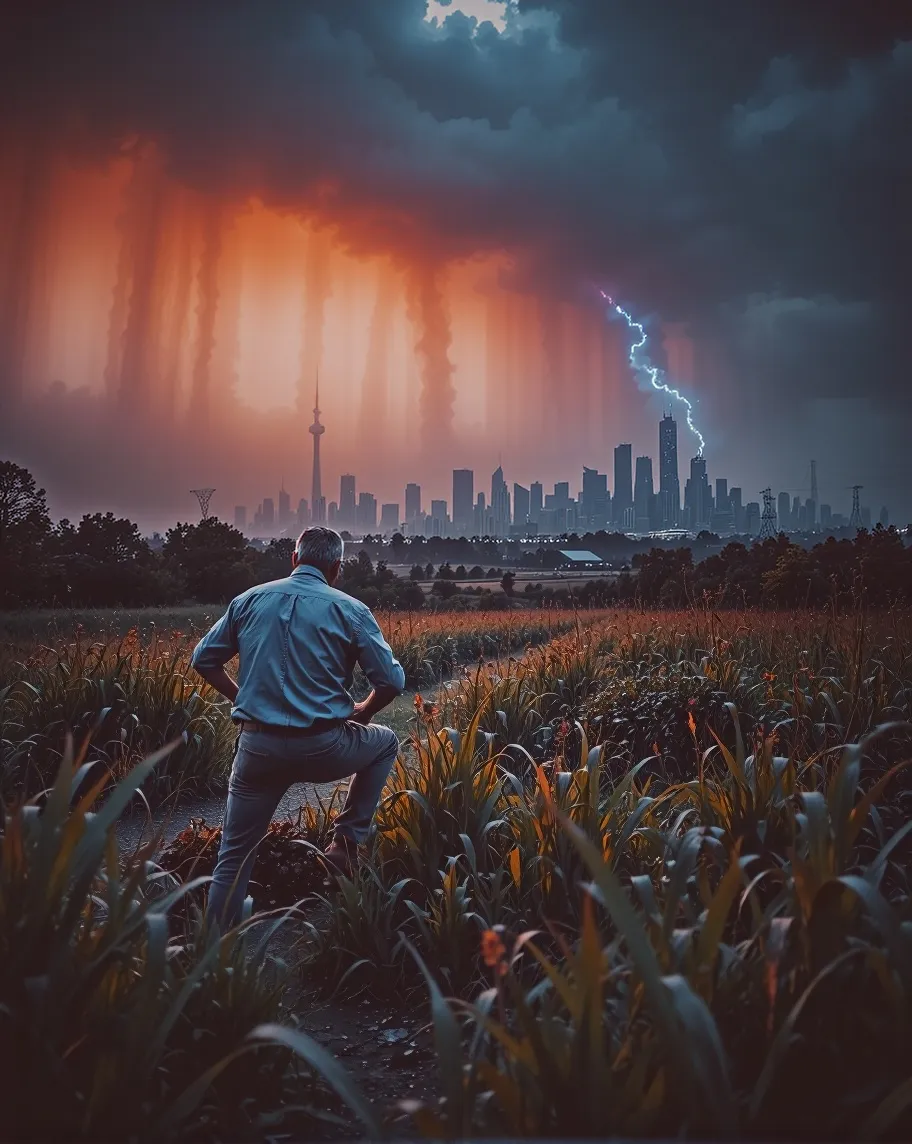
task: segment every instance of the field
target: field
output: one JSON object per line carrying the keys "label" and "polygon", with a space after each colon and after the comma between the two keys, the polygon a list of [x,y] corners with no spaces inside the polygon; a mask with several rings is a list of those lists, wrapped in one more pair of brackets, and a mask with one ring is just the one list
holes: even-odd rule
{"label": "field", "polygon": [[[171,842],[118,853],[117,820],[137,789],[152,803],[221,789],[233,739],[225,708],[186,667],[195,633],[210,620],[195,612],[72,617],[49,633],[46,617],[10,617],[0,673],[0,763],[8,811],[0,857],[0,1002],[10,1016],[0,1026],[0,1051],[17,1066],[0,1084],[17,1093],[10,1134],[128,1137],[154,1124],[156,1137],[334,1133],[324,1117],[340,1116],[346,1132],[501,1135],[905,1139],[912,1133],[912,902],[909,883],[912,714],[912,616],[903,611],[842,615],[807,612],[568,612],[379,617],[413,687],[391,716],[404,743],[355,882],[326,879],[306,845],[324,845],[339,801],[330,791],[272,830],[255,872],[257,914],[224,938],[201,929],[197,877],[209,873],[218,830],[198,821]],[[129,1015],[137,1034],[120,1058],[105,1050],[109,1028]],[[40,972],[51,990],[38,1039],[32,986]],[[51,1069],[62,1098],[46,1109],[36,1097]],[[118,784],[106,795],[85,785],[106,769]],[[79,743],[95,767],[77,773]]]}

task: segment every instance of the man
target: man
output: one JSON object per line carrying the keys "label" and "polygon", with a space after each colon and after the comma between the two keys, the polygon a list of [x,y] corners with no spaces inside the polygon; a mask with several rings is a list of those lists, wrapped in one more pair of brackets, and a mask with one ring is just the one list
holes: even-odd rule
{"label": "man", "polygon": [[[241,729],[230,781],[221,845],[209,896],[208,915],[225,928],[238,921],[257,847],[280,801],[292,783],[326,783],[353,776],[344,808],[336,820],[334,838],[324,855],[338,872],[351,875],[356,867],[358,843],[364,839],[399,748],[395,732],[370,720],[404,690],[405,676],[368,607],[332,586],[339,576],[344,548],[341,536],[330,528],[310,527],[298,537],[289,577],[254,587],[233,600],[224,615],[195,647],[191,662],[198,673],[233,703],[232,716]],[[366,699],[356,704],[349,693],[356,661],[373,687]],[[224,665],[235,655],[240,656],[237,683],[226,673]]]}

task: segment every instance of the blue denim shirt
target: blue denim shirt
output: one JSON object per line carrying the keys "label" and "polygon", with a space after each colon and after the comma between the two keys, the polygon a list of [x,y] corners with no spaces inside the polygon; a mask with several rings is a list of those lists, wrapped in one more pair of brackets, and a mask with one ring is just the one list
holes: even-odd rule
{"label": "blue denim shirt", "polygon": [[239,654],[238,694],[232,714],[235,719],[248,719],[275,726],[306,729],[316,720],[350,718],[354,705],[350,690],[355,663],[359,663],[372,686],[386,686],[402,692],[406,679],[368,606],[331,587],[317,568],[301,564],[286,578],[254,587],[232,600],[226,612],[197,645],[190,661],[195,668],[218,668]]}

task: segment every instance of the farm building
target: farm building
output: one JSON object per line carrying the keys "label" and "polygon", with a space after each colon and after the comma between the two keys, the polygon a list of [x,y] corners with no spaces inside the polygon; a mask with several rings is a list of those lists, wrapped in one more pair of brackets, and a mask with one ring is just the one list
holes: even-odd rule
{"label": "farm building", "polygon": [[561,567],[577,570],[600,569],[605,567],[605,562],[596,554],[588,550],[560,550],[561,562]]}

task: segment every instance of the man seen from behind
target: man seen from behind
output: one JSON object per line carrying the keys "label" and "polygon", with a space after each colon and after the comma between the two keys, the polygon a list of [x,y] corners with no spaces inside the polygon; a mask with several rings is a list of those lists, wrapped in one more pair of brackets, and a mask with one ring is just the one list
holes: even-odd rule
{"label": "man seen from behind", "polygon": [[[196,671],[230,701],[240,735],[231,774],[221,845],[209,895],[208,916],[225,928],[236,923],[240,915],[257,846],[288,787],[296,783],[327,783],[353,776],[344,807],[336,820],[334,840],[324,854],[333,869],[351,876],[357,863],[357,846],[365,838],[387,778],[398,753],[398,738],[391,729],[371,723],[371,719],[404,690],[404,674],[367,606],[333,587],[340,573],[344,547],[342,537],[330,528],[310,527],[298,537],[289,577],[254,587],[232,600],[225,614],[196,646],[191,662]],[[358,704],[349,695],[356,663],[361,666],[373,690]],[[240,658],[236,682],[226,673],[225,664],[236,655]]]}

